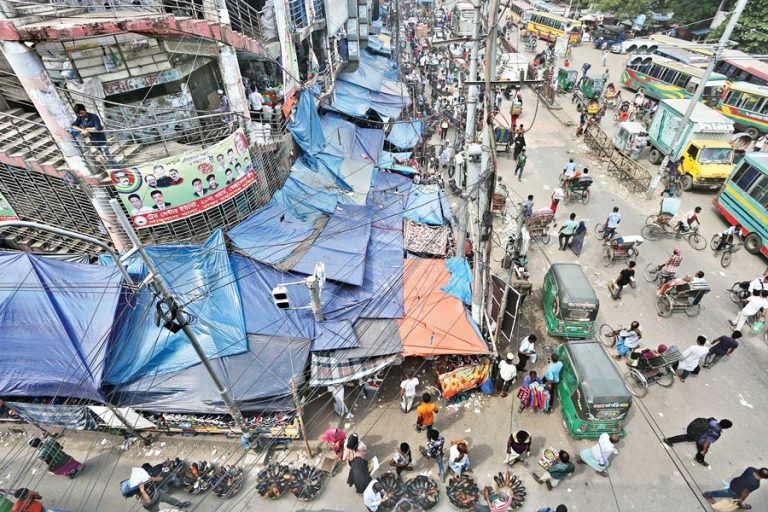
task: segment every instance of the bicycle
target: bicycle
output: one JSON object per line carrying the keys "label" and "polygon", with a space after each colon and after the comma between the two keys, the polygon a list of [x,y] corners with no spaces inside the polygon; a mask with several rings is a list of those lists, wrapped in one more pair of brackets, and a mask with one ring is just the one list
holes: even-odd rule
{"label": "bicycle", "polygon": [[698,233],[698,226],[694,226],[685,232],[678,226],[671,228],[668,223],[661,224],[657,222],[648,223],[650,218],[646,220],[646,224],[641,230],[641,235],[648,240],[655,241],[659,240],[663,237],[667,237],[682,238],[686,240],[692,248],[700,251],[705,249],[707,245],[706,241],[702,235]]}
{"label": "bicycle", "polygon": [[604,223],[597,223],[594,229],[596,236],[597,240],[604,241],[607,237],[609,240],[614,238],[616,233],[616,228],[609,229],[605,227]]}
{"label": "bicycle", "polygon": [[717,234],[711,238],[710,245],[716,256],[720,253],[720,263],[723,268],[727,268],[732,261],[733,255],[734,253],[739,251],[743,245],[743,242],[727,243],[724,248],[718,250],[718,247],[721,241],[721,234]]}
{"label": "bicycle", "polygon": [[655,283],[658,281],[659,286],[674,278],[674,274],[671,274],[667,272],[663,272],[662,269],[665,266],[651,263],[647,265],[644,271],[644,276],[646,280],[650,283]]}

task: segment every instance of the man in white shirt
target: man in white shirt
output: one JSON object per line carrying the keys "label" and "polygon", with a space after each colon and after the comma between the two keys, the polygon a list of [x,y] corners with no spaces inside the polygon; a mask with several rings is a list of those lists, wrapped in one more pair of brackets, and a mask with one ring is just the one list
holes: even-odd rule
{"label": "man in white shirt", "polygon": [[499,379],[501,380],[500,391],[500,397],[506,397],[511,384],[515,382],[517,369],[513,362],[514,358],[514,354],[510,352],[506,356],[506,360],[502,360],[498,363]]}
{"label": "man in white shirt", "polygon": [[250,89],[248,96],[248,100],[251,112],[254,119],[260,122],[262,117],[263,107],[263,99],[255,84],[251,84]]}
{"label": "man in white shirt", "polygon": [[705,346],[707,339],[703,336],[697,336],[697,344],[689,347],[682,353],[682,357],[678,364],[677,370],[680,381],[685,383],[685,379],[694,371],[698,368],[701,361],[703,361],[709,352],[709,348]]}
{"label": "man in white shirt", "polygon": [[750,282],[748,292],[749,290],[750,295],[753,295],[755,290],[762,291],[768,288],[768,277],[764,276],[761,276]]}
{"label": "man in white shirt", "polygon": [[571,158],[567,164],[565,164],[563,171],[564,172],[564,176],[567,180],[571,178],[575,175],[577,167],[577,164],[575,163],[573,158]]}
{"label": "man in white shirt", "polygon": [[612,239],[615,235],[616,231],[621,220],[621,215],[618,207],[614,207],[611,213],[607,217],[604,232],[603,234],[604,238]]}
{"label": "man in white shirt", "polygon": [[600,476],[608,477],[607,468],[610,462],[610,457],[619,453],[615,446],[620,440],[619,434],[614,434],[610,435],[606,433],[602,433],[598,439],[598,443],[591,448],[584,449],[580,454],[579,464],[586,464],[593,468]]}
{"label": "man in white shirt", "polygon": [[419,384],[419,380],[416,376],[416,373],[412,371],[408,375],[400,384],[401,410],[405,413],[410,413],[416,394],[416,389]]}
{"label": "man in white shirt", "polygon": [[519,361],[516,367],[519,372],[525,371],[525,367],[529,359],[536,355],[534,343],[538,340],[535,335],[531,334],[522,340],[518,349],[518,353]]}
{"label": "man in white shirt", "polygon": [[333,384],[328,386],[327,391],[331,393],[334,400],[334,406],[333,404],[334,412],[339,416],[347,417],[348,419],[353,417],[345,403],[345,392],[343,384]]}
{"label": "man in white shirt", "polygon": [[745,323],[748,318],[757,315],[762,319],[764,319],[768,305],[768,290],[762,290],[759,296],[753,295],[747,301],[746,305],[742,308],[734,321],[730,321],[730,324],[737,330],[741,331]]}
{"label": "man in white shirt", "polygon": [[372,512],[377,512],[384,498],[383,486],[378,480],[373,479],[363,493],[363,502],[367,509]]}

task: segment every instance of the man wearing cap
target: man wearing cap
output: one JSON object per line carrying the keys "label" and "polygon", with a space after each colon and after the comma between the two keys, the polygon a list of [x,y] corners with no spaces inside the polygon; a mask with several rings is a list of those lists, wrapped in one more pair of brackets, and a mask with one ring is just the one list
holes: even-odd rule
{"label": "man wearing cap", "polygon": [[514,354],[510,352],[506,356],[506,360],[500,360],[498,364],[498,372],[500,383],[500,397],[506,397],[511,384],[515,382],[517,369],[513,362],[514,358]]}

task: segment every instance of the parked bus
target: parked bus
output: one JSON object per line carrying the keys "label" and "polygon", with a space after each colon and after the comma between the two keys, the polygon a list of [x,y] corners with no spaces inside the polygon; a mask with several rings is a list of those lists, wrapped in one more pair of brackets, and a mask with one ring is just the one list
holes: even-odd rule
{"label": "parked bus", "polygon": [[734,166],[735,170],[731,174],[716,198],[715,205],[727,222],[733,225],[738,223],[743,226],[744,246],[747,251],[753,254],[761,253],[768,257],[768,248],[766,244],[768,240],[768,152],[753,152],[748,154]]}
{"label": "parked bus", "polygon": [[552,14],[560,16],[565,16],[566,12],[566,7],[562,7],[542,0],[532,0],[531,4],[536,11]]}
{"label": "parked bus", "polygon": [[703,44],[672,37],[662,34],[653,34],[646,37],[658,42],[662,46],[673,47],[685,49],[696,53],[700,53],[704,55],[710,56],[714,55],[713,45]]}
{"label": "parked bus", "polygon": [[528,3],[521,1],[515,1],[510,4],[510,16],[514,24],[524,28],[530,20],[531,14],[535,9]]}
{"label": "parked bus", "polygon": [[688,65],[696,67],[706,68],[710,59],[710,57],[701,53],[691,51],[687,49],[664,45],[660,45],[653,53],[672,60]]}
{"label": "parked bus", "polygon": [[733,82],[728,85],[723,95],[719,109],[721,113],[733,120],[737,128],[747,133],[754,139],[758,138],[760,134],[768,132],[768,86],[761,85],[745,82]]}
{"label": "parked bus", "polygon": [[754,58],[749,55],[737,50],[726,50],[722,59],[716,63],[715,71],[724,75],[730,80],[734,81],[745,82],[764,86],[768,86],[768,63]]}
{"label": "parked bus", "polygon": [[474,35],[475,17],[475,10],[473,4],[466,2],[459,2],[454,6],[453,26],[454,34],[459,37],[471,37]]}
{"label": "parked bus", "polygon": [[[690,66],[656,55],[648,56],[633,56],[627,59],[621,81],[624,85],[633,90],[637,90],[642,87],[645,94],[657,100],[666,99],[684,99],[692,96],[704,75],[704,70],[696,67]],[[727,84],[726,76],[714,72],[707,82],[703,93],[702,100],[705,104],[715,106],[719,103]]]}
{"label": "parked bus", "polygon": [[537,11],[532,13],[529,21],[527,27],[528,32],[533,34],[542,39],[550,41],[556,41],[559,37],[563,37],[567,33],[569,33],[569,41],[574,44],[580,42],[581,34],[581,22],[556,15]]}

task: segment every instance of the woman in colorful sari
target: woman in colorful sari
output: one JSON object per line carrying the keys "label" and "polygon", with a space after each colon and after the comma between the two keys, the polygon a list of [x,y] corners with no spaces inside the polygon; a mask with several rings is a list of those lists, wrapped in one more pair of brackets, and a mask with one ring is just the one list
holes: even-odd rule
{"label": "woman in colorful sari", "polygon": [[47,464],[49,472],[59,476],[67,476],[74,479],[85,466],[63,451],[63,447],[52,437],[46,437],[44,441],[34,437],[27,442],[32,447],[38,449],[38,458]]}

